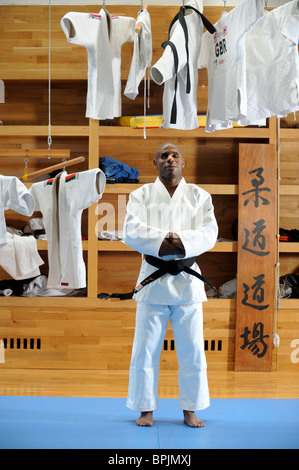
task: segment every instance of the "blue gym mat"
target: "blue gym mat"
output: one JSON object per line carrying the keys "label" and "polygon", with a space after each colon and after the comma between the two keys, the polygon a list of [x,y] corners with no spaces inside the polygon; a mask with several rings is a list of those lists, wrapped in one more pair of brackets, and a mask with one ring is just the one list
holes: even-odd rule
{"label": "blue gym mat", "polygon": [[154,412],[154,426],[149,428],[136,427],[135,420],[139,414],[127,409],[123,398],[28,397],[10,396],[1,396],[0,401],[0,449],[299,449],[299,399],[212,399],[210,407],[196,414],[205,422],[205,427],[193,429],[184,424],[182,411],[178,407],[178,399],[159,399],[159,409]]}

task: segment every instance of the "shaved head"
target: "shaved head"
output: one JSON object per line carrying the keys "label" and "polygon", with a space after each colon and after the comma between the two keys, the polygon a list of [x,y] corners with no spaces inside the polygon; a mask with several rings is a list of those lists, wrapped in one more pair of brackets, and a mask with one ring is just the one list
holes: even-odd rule
{"label": "shaved head", "polygon": [[162,154],[164,150],[168,147],[176,148],[177,152],[181,155],[182,155],[182,153],[179,147],[176,145],[170,142],[169,143],[165,143],[159,146],[159,147],[156,152],[156,158]]}

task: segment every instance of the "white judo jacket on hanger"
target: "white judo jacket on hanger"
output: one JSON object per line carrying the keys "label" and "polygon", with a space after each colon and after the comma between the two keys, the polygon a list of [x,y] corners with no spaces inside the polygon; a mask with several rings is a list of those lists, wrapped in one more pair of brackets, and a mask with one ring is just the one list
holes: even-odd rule
{"label": "white judo jacket on hanger", "polygon": [[86,287],[86,271],[82,251],[81,218],[83,210],[101,198],[105,188],[106,180],[104,173],[99,169],[94,169],[68,175],[65,170],[54,178],[44,181],[35,183],[31,186],[30,191],[35,201],[36,209],[42,213],[48,244],[48,256],[49,264],[48,287],[74,289]]}
{"label": "white judo jacket on hanger", "polygon": [[[204,32],[199,63],[199,68],[207,67],[208,71],[208,102],[206,128],[206,132],[213,132],[217,129],[231,127],[231,121],[238,121],[243,118],[246,118],[247,107],[246,84],[246,66],[245,43],[245,33],[264,15],[264,0],[243,0],[243,2],[221,17],[218,22],[214,25],[217,31],[213,36]],[[259,122],[251,124],[264,124]]]}
{"label": "white judo jacket on hanger", "polygon": [[34,201],[32,196],[25,186],[17,177],[0,175],[0,246],[7,244],[7,236],[5,216],[4,211],[10,209],[15,211],[23,215],[27,216],[31,216],[34,210]]}
{"label": "white judo jacket on hanger", "polygon": [[297,0],[293,0],[265,14],[250,30],[245,36],[247,87],[247,116],[248,120],[261,119],[273,116],[283,117],[299,109],[299,61],[298,50],[299,28],[299,5]]}
{"label": "white judo jacket on hanger", "polygon": [[[217,240],[218,228],[214,213],[211,197],[206,191],[193,184],[187,184],[183,177],[172,197],[158,177],[154,183],[146,184],[134,191],[130,194],[124,226],[124,243],[145,255],[149,255],[159,258],[159,250],[163,240],[169,232],[174,232],[180,237],[185,249],[185,258],[197,256],[211,249]],[[174,305],[206,301],[207,299],[203,282],[194,276],[181,272],[175,276],[166,274],[141,289],[134,297],[138,301],[157,304]],[[137,285],[157,269],[143,259]],[[195,262],[191,268],[200,273],[199,266]],[[181,257],[163,257],[164,260],[172,258],[178,259]]]}
{"label": "white judo jacket on hanger", "polygon": [[[176,100],[177,112],[176,123],[171,123],[171,111],[173,102],[175,95],[175,80],[176,82],[174,55],[170,45],[166,46],[162,56],[151,68],[151,75],[154,81],[159,85],[164,84],[163,99],[163,122],[161,127],[170,128],[175,128],[184,130],[193,129],[199,127],[197,116],[197,96],[198,74],[198,59],[201,46],[203,27],[202,21],[199,15],[195,11],[187,10],[185,17],[188,32],[189,42],[189,64],[191,88],[190,93],[186,93],[187,54],[186,49],[184,32],[180,24],[177,20],[170,31],[170,39],[177,51],[179,61],[177,75],[177,85]],[[189,1],[188,5],[193,6],[201,12],[203,8],[198,8],[196,2]]]}
{"label": "white judo jacket on hanger", "polygon": [[106,9],[101,9],[99,14],[76,12],[68,12],[61,20],[61,26],[66,36],[67,40],[71,43],[83,46],[87,49],[88,57],[88,85],[87,96],[86,117],[100,120],[109,119],[121,116],[121,46],[126,42],[130,42],[134,41],[135,21],[133,18],[114,15],[110,15]]}

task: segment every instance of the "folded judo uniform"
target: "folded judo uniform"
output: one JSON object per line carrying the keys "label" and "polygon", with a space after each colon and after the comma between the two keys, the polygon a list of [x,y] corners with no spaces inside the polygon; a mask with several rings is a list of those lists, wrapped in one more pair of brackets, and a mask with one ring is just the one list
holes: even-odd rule
{"label": "folded judo uniform", "polygon": [[[140,411],[147,411],[156,409],[158,405],[158,382],[160,354],[169,318],[173,329],[179,366],[180,408],[187,410],[198,410],[209,406],[209,394],[207,380],[203,336],[202,302],[207,300],[203,282],[196,277],[184,272],[174,275],[166,274],[144,287],[133,296],[137,301],[136,324],[130,371],[130,380],[127,404],[129,408]],[[172,197],[158,177],[154,183],[146,184],[130,194],[124,226],[124,243],[143,254],[159,258],[159,251],[163,240],[170,231],[176,233],[181,240],[185,250],[184,258],[191,258],[200,255],[213,247],[217,239],[218,229],[210,194],[193,184],[189,184],[182,178]],[[157,269],[143,259],[137,285]],[[195,261],[190,267],[200,273],[199,267]],[[166,256],[164,260],[181,258]],[[194,359],[190,360],[191,351],[194,352]]]}
{"label": "folded judo uniform", "polygon": [[40,275],[40,271],[39,267],[45,263],[40,256],[37,249],[36,240],[33,236],[22,236],[15,234],[8,233],[7,234],[7,243],[0,247],[0,265],[13,279],[18,280],[26,279],[38,276]]}
{"label": "folded judo uniform", "polygon": [[48,258],[49,264],[48,287],[57,288],[79,289],[86,287],[86,269],[82,252],[81,219],[82,211],[101,198],[105,188],[106,178],[103,172],[99,169],[92,169],[78,173],[68,174],[64,171],[52,179],[32,184],[30,192],[34,198],[36,210],[39,210],[42,214],[48,242]]}
{"label": "folded judo uniform", "polygon": [[[164,84],[163,99],[163,122],[161,127],[170,128],[176,128],[184,130],[189,129],[193,129],[199,127],[197,116],[197,96],[198,74],[198,61],[201,45],[203,29],[203,23],[202,18],[197,11],[203,11],[202,10],[202,2],[189,1],[184,11],[182,8],[178,14],[183,16],[173,20],[169,30],[169,39],[162,44],[164,51],[162,57],[151,67],[151,75],[153,80],[160,85]],[[190,8],[195,7],[196,11]],[[210,25],[213,31],[215,29]]]}
{"label": "folded judo uniform", "polygon": [[7,244],[7,236],[5,216],[5,210],[10,209],[15,211],[23,215],[27,216],[31,216],[34,210],[34,200],[32,196],[25,186],[17,177],[0,175],[0,246]]}
{"label": "folded judo uniform", "polygon": [[87,96],[86,117],[100,120],[107,119],[111,119],[121,116],[121,46],[126,42],[130,42],[134,41],[135,21],[133,18],[114,15],[110,15],[106,9],[101,9],[99,14],[76,12],[68,12],[61,20],[61,27],[66,36],[67,40],[71,43],[83,46],[86,48],[88,55],[88,83]]}
{"label": "folded judo uniform", "polygon": [[245,35],[247,106],[246,116],[251,121],[266,118],[273,116],[283,117],[292,112],[299,110],[299,60],[298,51],[299,29],[299,8],[297,0],[293,0],[265,14]]}
{"label": "folded judo uniform", "polygon": [[[231,121],[237,122],[247,117],[246,72],[245,34],[264,14],[264,0],[244,0],[229,12],[221,17],[215,25],[216,32],[213,36],[208,33],[204,33],[202,40],[202,46],[199,61],[199,68],[206,67],[208,70],[208,102],[206,126],[206,132],[213,132],[217,129],[232,127]],[[252,124],[264,124],[264,122],[253,122]]]}

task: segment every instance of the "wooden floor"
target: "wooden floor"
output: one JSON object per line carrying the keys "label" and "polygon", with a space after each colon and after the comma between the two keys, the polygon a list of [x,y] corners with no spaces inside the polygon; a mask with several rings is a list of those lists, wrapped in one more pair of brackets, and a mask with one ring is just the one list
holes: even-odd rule
{"label": "wooden floor", "polygon": [[[2,369],[0,373],[0,395],[13,396],[54,396],[77,397],[126,397],[128,385],[128,371],[78,370],[52,370],[14,369],[6,370]],[[263,373],[259,372],[209,371],[208,375],[211,398],[285,398],[299,399],[299,369],[298,372],[275,371]],[[160,398],[178,398],[177,373],[173,371],[160,371],[159,394]]]}

